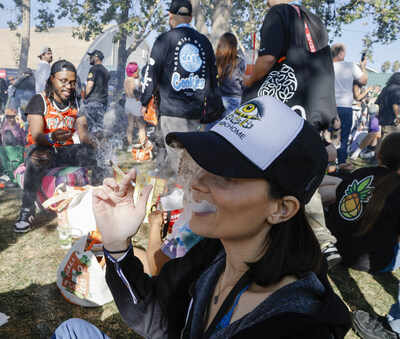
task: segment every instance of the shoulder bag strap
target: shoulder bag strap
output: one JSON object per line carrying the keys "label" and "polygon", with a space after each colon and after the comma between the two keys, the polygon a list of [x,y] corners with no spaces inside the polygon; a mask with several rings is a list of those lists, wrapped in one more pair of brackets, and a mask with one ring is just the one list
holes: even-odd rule
{"label": "shoulder bag strap", "polygon": [[[304,19],[305,33],[310,52],[315,53],[316,51],[316,50],[311,34],[307,24],[305,20]],[[301,19],[301,13],[300,8],[296,5],[291,5],[296,11],[298,14]]]}

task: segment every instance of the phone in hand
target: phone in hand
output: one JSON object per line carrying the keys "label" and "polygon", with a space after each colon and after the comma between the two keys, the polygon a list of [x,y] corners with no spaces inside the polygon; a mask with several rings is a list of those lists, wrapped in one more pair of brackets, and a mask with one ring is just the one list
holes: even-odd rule
{"label": "phone in hand", "polygon": [[366,56],[366,52],[363,52],[361,56],[361,61],[364,61]]}

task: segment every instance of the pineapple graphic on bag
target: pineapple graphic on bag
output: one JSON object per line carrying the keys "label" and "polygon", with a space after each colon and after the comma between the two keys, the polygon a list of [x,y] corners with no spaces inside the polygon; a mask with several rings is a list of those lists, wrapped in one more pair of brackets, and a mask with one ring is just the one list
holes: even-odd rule
{"label": "pineapple graphic on bag", "polygon": [[339,206],[339,213],[342,218],[349,221],[353,221],[357,219],[361,214],[363,209],[363,203],[368,201],[371,196],[371,190],[374,188],[370,186],[373,180],[373,175],[367,177],[360,181],[355,180],[345,189],[345,194],[340,201]]}

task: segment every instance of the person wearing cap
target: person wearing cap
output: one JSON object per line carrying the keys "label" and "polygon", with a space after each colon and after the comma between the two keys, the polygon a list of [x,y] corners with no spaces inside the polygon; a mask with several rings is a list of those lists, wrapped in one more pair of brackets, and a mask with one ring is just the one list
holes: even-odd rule
{"label": "person wearing cap", "polygon": [[[327,154],[319,135],[312,126],[276,98],[264,96],[251,100],[226,116],[208,132],[174,132],[167,135],[166,143],[179,149],[192,158],[193,176],[188,183],[189,202],[185,208],[191,210],[190,228],[197,234],[205,237],[184,256],[166,263],[157,277],[150,277],[143,272],[143,266],[132,249],[131,238],[137,231],[145,216],[146,202],[152,187],[146,186],[135,206],[133,199],[134,188],[129,182],[137,177],[134,169],[125,175],[119,184],[112,178],[105,179],[102,187],[93,191],[93,210],[98,228],[102,235],[104,252],[106,259],[106,279],[124,321],[139,335],[149,338],[295,338],[317,338],[322,339],[343,338],[351,325],[348,309],[333,291],[326,277],[326,266],[317,241],[305,216],[304,205],[309,201],[322,180],[327,164]],[[59,332],[69,331],[77,337],[81,337],[74,330],[74,324],[83,324],[77,320],[61,324]]]}
{"label": "person wearing cap", "polygon": [[31,229],[35,216],[35,200],[45,171],[52,167],[71,166],[89,167],[95,162],[92,158],[93,148],[85,143],[75,144],[72,137],[77,129],[82,142],[87,142],[84,117],[78,119],[78,103],[75,92],[76,80],[76,69],[73,64],[65,60],[61,60],[54,63],[51,68],[51,74],[46,84],[45,91],[34,96],[29,102],[26,108],[25,115],[27,115],[29,124],[28,145],[25,152],[25,169],[22,203],[20,214],[18,219],[14,226],[14,232],[19,233],[26,233]]}
{"label": "person wearing cap", "polygon": [[[217,71],[213,49],[209,40],[190,26],[192,15],[192,4],[186,0],[172,0],[169,10],[169,23],[171,30],[160,35],[156,40],[151,51],[150,60],[145,74],[141,100],[142,106],[141,110],[142,114],[146,113],[148,105],[158,86],[159,87],[160,99],[160,112],[161,118],[159,123],[163,138],[171,131],[192,131],[197,130],[199,123],[208,123],[218,120],[225,110],[223,105],[220,91],[217,80]],[[175,151],[166,144],[167,157],[163,168],[158,169],[168,178],[178,171],[178,158]]]}
{"label": "person wearing cap", "polygon": [[84,97],[84,110],[80,111],[80,116],[82,114],[86,116],[88,127],[88,131],[95,133],[102,130],[104,126],[102,126],[104,114],[107,108],[108,100],[108,85],[110,77],[109,73],[102,63],[104,56],[102,52],[96,49],[92,52],[88,52],[91,67],[88,74]]}
{"label": "person wearing cap", "polygon": [[35,94],[35,78],[31,69],[27,68],[23,70],[22,75],[17,78],[13,85],[13,96],[8,107],[18,109],[19,107],[21,111],[24,111],[26,106],[29,101]]}
{"label": "person wearing cap", "polygon": [[40,59],[36,69],[35,76],[36,84],[35,82],[35,87],[36,93],[40,93],[44,91],[45,89],[46,83],[50,75],[51,68],[50,67],[50,63],[52,62],[53,58],[52,52],[51,48],[46,46],[47,47],[42,47],[39,53],[38,58]]}

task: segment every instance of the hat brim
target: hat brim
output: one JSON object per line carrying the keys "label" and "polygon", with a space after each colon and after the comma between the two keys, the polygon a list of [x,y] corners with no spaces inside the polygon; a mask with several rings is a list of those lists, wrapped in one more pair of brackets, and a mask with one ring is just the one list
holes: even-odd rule
{"label": "hat brim", "polygon": [[234,178],[266,178],[265,173],[255,165],[225,139],[221,136],[213,132],[173,132],[166,135],[166,143],[170,146],[176,148],[182,148],[186,149],[195,162],[201,167],[209,172],[220,176]]}

